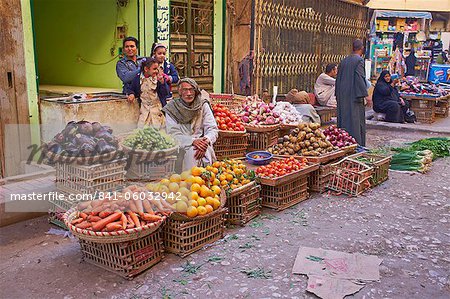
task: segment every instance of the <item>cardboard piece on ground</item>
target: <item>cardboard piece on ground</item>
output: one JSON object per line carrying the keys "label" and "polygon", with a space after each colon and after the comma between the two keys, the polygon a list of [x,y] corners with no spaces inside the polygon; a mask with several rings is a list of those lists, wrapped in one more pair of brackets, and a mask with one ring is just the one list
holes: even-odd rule
{"label": "cardboard piece on ground", "polygon": [[365,284],[359,284],[347,279],[338,279],[330,277],[322,276],[308,275],[308,284],[307,291],[313,293],[319,297],[325,299],[339,299],[343,298],[348,295],[354,294],[363,288]]}
{"label": "cardboard piece on ground", "polygon": [[301,274],[331,277],[341,279],[357,280],[364,281],[377,281],[380,279],[379,266],[383,260],[373,255],[365,255],[357,253],[348,253],[329,250],[325,250],[320,248],[300,247],[293,268],[293,274]]}

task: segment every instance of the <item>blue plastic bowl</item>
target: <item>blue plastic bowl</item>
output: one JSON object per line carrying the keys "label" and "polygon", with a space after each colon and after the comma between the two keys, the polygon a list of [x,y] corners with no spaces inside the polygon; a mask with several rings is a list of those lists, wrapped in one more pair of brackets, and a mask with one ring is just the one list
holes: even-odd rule
{"label": "blue plastic bowl", "polygon": [[[268,164],[273,157],[274,156],[270,153],[266,151],[255,151],[246,154],[246,158],[249,163],[255,165],[263,165]],[[253,158],[251,157],[255,155],[259,155],[263,157],[264,158],[258,159]]]}

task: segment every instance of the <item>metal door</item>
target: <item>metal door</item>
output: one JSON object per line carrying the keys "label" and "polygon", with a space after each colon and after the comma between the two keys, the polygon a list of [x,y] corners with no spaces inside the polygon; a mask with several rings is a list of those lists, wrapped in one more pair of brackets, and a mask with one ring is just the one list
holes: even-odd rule
{"label": "metal door", "polygon": [[181,0],[173,1],[170,1],[171,18],[170,39],[170,57],[171,61],[176,67],[181,78],[186,77],[194,78],[200,86],[202,88],[208,91],[213,91],[213,0]]}

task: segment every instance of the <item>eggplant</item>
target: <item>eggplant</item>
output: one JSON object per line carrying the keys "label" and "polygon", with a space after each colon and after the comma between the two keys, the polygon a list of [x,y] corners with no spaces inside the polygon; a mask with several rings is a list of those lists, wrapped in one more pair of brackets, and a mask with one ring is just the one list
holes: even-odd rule
{"label": "eggplant", "polygon": [[102,126],[102,130],[101,128],[102,131],[106,131],[111,134],[113,133],[113,131],[111,127],[109,126]]}
{"label": "eggplant", "polygon": [[93,122],[92,124],[93,132],[94,134],[101,130],[103,128],[101,124],[98,122]]}
{"label": "eggplant", "polygon": [[102,130],[95,134],[95,138],[102,139],[109,143],[113,141],[114,139],[114,137],[108,131]]}
{"label": "eggplant", "polygon": [[71,156],[75,156],[79,154],[79,150],[76,146],[72,144],[65,148],[65,152],[69,155]]}
{"label": "eggplant", "polygon": [[53,141],[60,144],[64,142],[65,140],[65,135],[62,133],[58,133],[53,139]]}
{"label": "eggplant", "polygon": [[73,138],[78,131],[78,128],[75,122],[69,122],[66,126],[61,133],[68,139]]}
{"label": "eggplant", "polygon": [[96,148],[97,153],[102,154],[111,152],[116,150],[116,147],[109,145],[104,139],[100,139],[97,143]]}
{"label": "eggplant", "polygon": [[95,151],[95,149],[94,145],[86,143],[85,143],[80,147],[79,152],[80,155],[85,157],[88,156],[92,156]]}
{"label": "eggplant", "polygon": [[90,146],[95,147],[96,142],[95,142],[94,138],[91,137],[86,135],[80,134],[76,134],[75,139],[75,144],[80,147],[84,145],[85,144],[92,145]]}
{"label": "eggplant", "polygon": [[92,135],[94,131],[91,123],[86,121],[81,121],[77,123],[78,129],[81,134],[88,135]]}

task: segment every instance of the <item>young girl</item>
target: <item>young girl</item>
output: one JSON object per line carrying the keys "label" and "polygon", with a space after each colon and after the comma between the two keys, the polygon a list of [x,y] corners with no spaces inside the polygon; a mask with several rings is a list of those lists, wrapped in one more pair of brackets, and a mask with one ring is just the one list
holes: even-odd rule
{"label": "young girl", "polygon": [[[168,61],[166,59],[167,48],[162,44],[156,43],[155,42],[152,46],[152,55],[158,62],[163,71],[163,72],[166,76],[166,79],[169,85],[171,91],[172,86],[172,84],[177,84],[179,81],[179,76],[177,71],[174,65]],[[168,98],[172,98],[172,93],[170,92]]]}
{"label": "young girl", "polygon": [[138,121],[138,127],[141,128],[144,126],[153,126],[159,128],[165,126],[165,119],[161,110],[166,104],[166,99],[170,91],[168,84],[165,78],[160,70],[159,65],[155,58],[147,58],[142,64],[142,71],[140,75],[135,77],[131,84],[130,88],[125,91],[128,96],[128,101],[133,102],[137,97],[140,104],[140,115]]}

